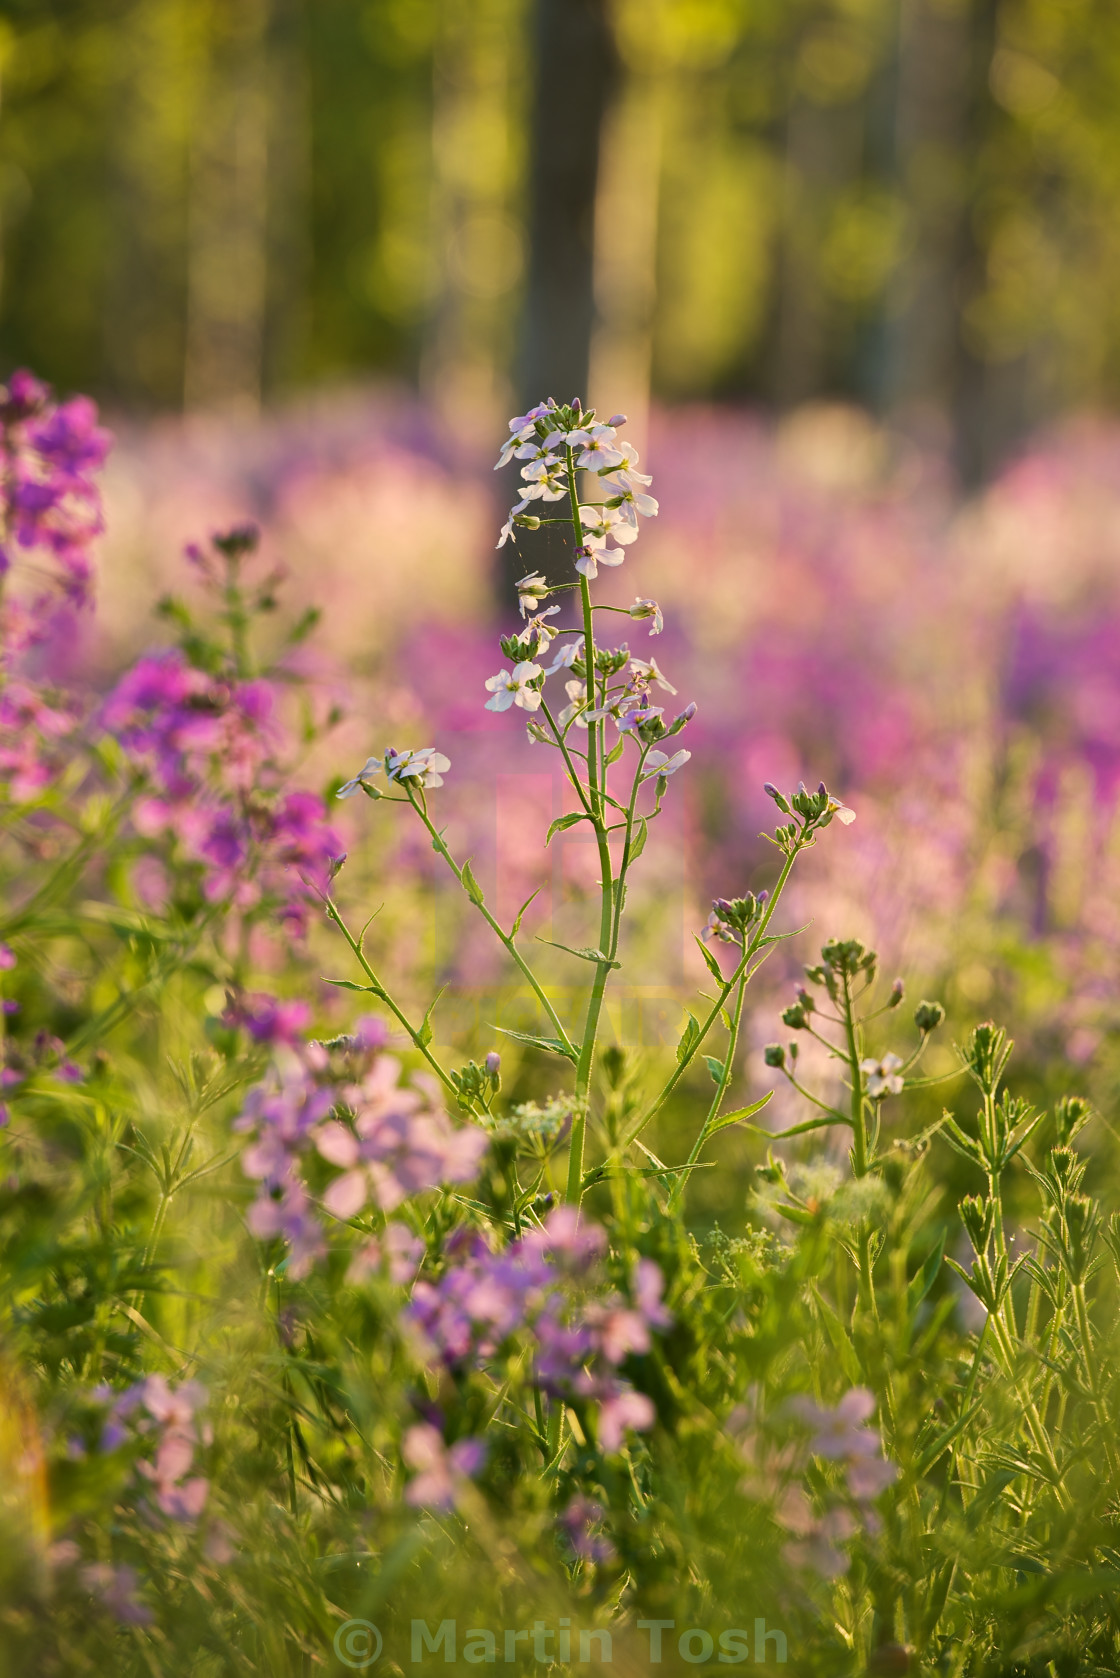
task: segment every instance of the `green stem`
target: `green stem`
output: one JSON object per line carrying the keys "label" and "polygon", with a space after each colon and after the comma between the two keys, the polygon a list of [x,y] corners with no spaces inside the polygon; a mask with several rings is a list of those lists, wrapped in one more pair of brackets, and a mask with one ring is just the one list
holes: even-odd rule
{"label": "green stem", "polygon": [[694,1059],[712,1026],[723,1010],[727,1000],[761,946],[768,926],[779,901],[797,856],[804,841],[799,837],[792,844],[755,933],[731,976],[726,980],[702,1025],[692,1049],[685,1054],[622,1145],[627,1147],[659,1113]]}
{"label": "green stem", "polygon": [[691,1170],[697,1161],[709,1134],[710,1128],[716,1119],[730,1083],[741,1023],[747,980],[745,971],[739,982],[731,1029],[721,1077],[704,1122],[686,1162],[686,1168],[676,1180],[669,1197],[669,1207],[671,1211],[681,1196]]}
{"label": "green stem", "polygon": [[480,898],[468,890],[463,881],[463,868],[456,864],[445,842],[430,820],[425,806],[415,795],[410,780],[405,783],[411,803],[432,838],[433,847],[444,859],[466,894],[503,945],[529,984],[544,1010],[559,1040],[570,1057],[575,1058],[575,1049],[552,1004],[534,973],[518,949],[512,936],[507,934]]}
{"label": "green stem", "polygon": [[373,970],[364,953],[360,940],[355,938],[346,924],[332,898],[328,895],[324,899],[327,914],[342,933],[355,957],[370,983],[371,990],[389,1009],[449,1092],[457,1095],[456,1087],[450,1077],[432,1054],[423,1039],[418,1028],[414,1027],[392,998]]}

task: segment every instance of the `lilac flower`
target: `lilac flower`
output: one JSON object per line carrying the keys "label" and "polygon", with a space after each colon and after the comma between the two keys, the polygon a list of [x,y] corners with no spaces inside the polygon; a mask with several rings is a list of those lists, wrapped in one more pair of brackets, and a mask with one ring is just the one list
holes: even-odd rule
{"label": "lilac flower", "polygon": [[222,1017],[224,1023],[243,1028],[254,1041],[261,1044],[294,1046],[300,1039],[310,1019],[310,1006],[301,999],[282,1000],[266,993],[244,993],[236,997],[230,997]]}
{"label": "lilac flower", "polygon": [[92,1563],[81,1568],[79,1576],[82,1584],[122,1624],[146,1625],[152,1623],[154,1614],[138,1595],[139,1579],[134,1569],[127,1565],[116,1567],[108,1563]]}
{"label": "lilac flower", "polygon": [[634,1391],[616,1372],[628,1356],[648,1350],[651,1329],[667,1326],[669,1319],[661,1300],[661,1275],[653,1261],[643,1261],[635,1275],[633,1304],[610,1292],[581,1296],[592,1285],[607,1242],[604,1231],[567,1206],[555,1209],[545,1224],[503,1250],[493,1253],[481,1237],[463,1232],[449,1256],[452,1261],[438,1282],[418,1282],[406,1317],[428,1352],[454,1368],[495,1357],[518,1334],[530,1332],[535,1346],[535,1377],[542,1387],[553,1395],[592,1406],[603,1449],[617,1450],[626,1428],[644,1429],[653,1424],[654,1410],[648,1399]]}
{"label": "lilac flower", "polygon": [[864,1425],[875,1411],[875,1396],[866,1388],[858,1387],[849,1390],[834,1409],[823,1408],[807,1397],[802,1396],[791,1401],[790,1408],[811,1431],[810,1449],[816,1454],[835,1460],[875,1455],[881,1447],[878,1434]]}
{"label": "lilac flower", "polygon": [[7,944],[0,943],[0,971],[5,971],[13,969],[17,964],[17,959],[14,953]]}
{"label": "lilac flower", "polygon": [[601,1505],[577,1494],[558,1518],[558,1523],[563,1530],[573,1552],[578,1559],[594,1563],[601,1563],[614,1559],[616,1551],[610,1540],[593,1529],[602,1526],[604,1511]]}
{"label": "lilac flower", "polygon": [[457,1442],[447,1449],[438,1430],[427,1423],[418,1423],[408,1430],[402,1440],[401,1453],[406,1465],[417,1471],[405,1489],[405,1501],[414,1506],[447,1511],[453,1508],[466,1481],[479,1473],[485,1461],[486,1449],[484,1441],[469,1438]]}

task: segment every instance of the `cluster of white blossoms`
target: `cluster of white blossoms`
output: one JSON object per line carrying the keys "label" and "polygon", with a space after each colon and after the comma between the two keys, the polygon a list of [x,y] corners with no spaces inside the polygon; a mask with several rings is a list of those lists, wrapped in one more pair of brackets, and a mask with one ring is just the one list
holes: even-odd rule
{"label": "cluster of white blossoms", "polygon": [[596,423],[593,409],[584,415],[577,401],[566,411],[550,400],[509,421],[511,435],[503,446],[495,470],[515,459],[523,460],[521,498],[511,510],[499,538],[499,549],[513,534],[515,527],[537,528],[543,519],[528,510],[534,501],[555,502],[575,494],[576,472],[596,473],[603,491],[603,501],[577,505],[583,537],[575,556],[576,570],[593,580],[600,564],[610,567],[622,564],[625,548],[638,539],[638,518],[656,516],[659,504],[645,489],[653,479],[637,469],[639,457],[633,446],[617,436],[617,428],[626,423],[623,415],[614,415],[608,423]]}
{"label": "cluster of white blossoms", "polygon": [[450,768],[450,760],[433,747],[400,751],[390,748],[385,753],[383,758],[370,757],[361,770],[338,790],[336,797],[343,799],[350,798],[362,791],[375,798],[383,796],[372,783],[373,778],[384,769],[388,779],[400,783],[411,781],[423,788],[439,787],[443,784],[442,773]]}

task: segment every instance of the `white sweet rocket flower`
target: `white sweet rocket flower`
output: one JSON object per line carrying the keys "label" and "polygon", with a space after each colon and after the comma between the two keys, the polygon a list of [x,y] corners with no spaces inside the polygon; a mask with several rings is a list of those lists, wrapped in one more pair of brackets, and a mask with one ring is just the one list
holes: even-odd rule
{"label": "white sweet rocket flower", "polygon": [[583,645],[583,636],[558,649],[552,663],[546,670],[547,676],[562,668],[571,668],[577,658],[581,656]]}
{"label": "white sweet rocket flower", "polygon": [[609,567],[616,567],[623,562],[625,555],[621,548],[617,549],[588,545],[576,550],[575,568],[590,580],[594,580],[597,576],[598,564],[603,564]]}
{"label": "white sweet rocket flower", "polygon": [[587,689],[584,682],[577,680],[571,680],[564,684],[570,703],[562,709],[557,718],[557,723],[560,728],[565,728],[573,719],[577,726],[586,729],[588,725]]}
{"label": "white sweet rocket flower", "polygon": [[518,639],[524,650],[524,657],[529,658],[534,656],[549,644],[559,632],[557,628],[543,621],[547,618],[560,612],[560,606],[554,606],[545,609],[533,617],[527,619],[526,627]]}
{"label": "white sweet rocket flower", "polygon": [[540,707],[543,697],[539,688],[531,685],[545,674],[541,667],[530,661],[521,661],[510,670],[503,670],[485,682],[485,687],[493,696],[486,704],[485,708],[501,713],[514,705],[529,711],[535,711]]}
{"label": "white sweet rocket flower", "polygon": [[560,464],[546,465],[544,460],[533,462],[523,469],[524,493],[527,500],[538,499],[553,501],[563,498],[568,491],[566,474]]}
{"label": "white sweet rocket flower", "polygon": [[835,800],[831,800],[828,807],[830,814],[844,825],[850,825],[856,818],[856,812]]}
{"label": "white sweet rocket flower", "polygon": [[509,428],[511,435],[502,448],[495,470],[507,464],[521,446],[525,444],[536,435],[537,421],[546,417],[556,405],[550,401],[538,404],[522,416],[516,416],[509,421]]}
{"label": "white sweet rocket flower", "polygon": [[652,681],[664,690],[675,695],[678,691],[665,677],[657,665],[656,660],[652,658],[647,661],[631,657],[630,668],[633,673],[646,681]]}
{"label": "white sweet rocket flower", "polygon": [[903,1062],[899,1056],[889,1052],[881,1060],[867,1059],[861,1061],[860,1068],[866,1077],[866,1087],[868,1096],[874,1100],[882,1099],[891,1094],[900,1094],[904,1087],[904,1079],[901,1073]]}
{"label": "white sweet rocket flower", "polygon": [[649,632],[651,637],[658,635],[664,630],[664,620],[661,610],[657,602],[651,599],[644,599],[638,598],[628,610],[630,617],[639,620],[648,618],[653,620],[652,626]]}
{"label": "white sweet rocket flower", "polygon": [[638,513],[646,517],[658,516],[659,504],[655,498],[635,488],[624,473],[605,477],[601,480],[612,501],[617,499],[619,504],[616,510],[636,529]]}
{"label": "white sweet rocket flower", "polygon": [[343,799],[352,797],[369,785],[373,776],[380,773],[382,768],[382,761],[378,758],[370,757],[355,777],[345,783],[338,791],[335,796]]}
{"label": "white sweet rocket flower", "polygon": [[636,526],[632,526],[619,508],[580,506],[579,511],[587,545],[591,547],[601,547],[611,538],[620,545],[629,545],[637,539],[638,532]]}
{"label": "white sweet rocket flower", "polygon": [[524,618],[531,612],[535,612],[538,606],[549,597],[550,589],[542,573],[530,573],[518,581],[516,585],[521,613]]}
{"label": "white sweet rocket flower", "polygon": [[569,447],[578,451],[576,462],[577,468],[593,471],[617,466],[621,464],[623,456],[619,448],[615,446],[615,431],[611,426],[599,424],[574,430],[568,433],[566,440]]}
{"label": "white sweet rocket flower", "polygon": [[539,462],[548,467],[562,464],[560,457],[551,450],[546,443],[540,440],[535,434],[515,449],[516,458],[530,462]]}
{"label": "white sweet rocket flower", "polygon": [[443,784],[442,773],[450,768],[450,760],[434,748],[423,748],[401,752],[390,749],[386,752],[384,761],[387,774],[390,779],[400,781],[415,779],[424,787],[437,787]]}
{"label": "white sweet rocket flower", "polygon": [[529,505],[529,498],[523,498],[512,508],[506,521],[501,530],[497,548],[501,548],[512,535],[515,523],[519,515],[523,514],[525,510]]}
{"label": "white sweet rocket flower", "polygon": [[670,756],[659,750],[653,750],[647,755],[641,776],[643,780],[655,775],[668,776],[673,774],[691,758],[689,750],[681,749]]}
{"label": "white sweet rocket flower", "polygon": [[652,475],[640,472],[636,469],[639,458],[638,452],[631,443],[621,439],[616,445],[623,458],[617,468],[602,468],[601,471],[610,471],[612,475],[623,477],[631,483],[647,485],[652,482]]}

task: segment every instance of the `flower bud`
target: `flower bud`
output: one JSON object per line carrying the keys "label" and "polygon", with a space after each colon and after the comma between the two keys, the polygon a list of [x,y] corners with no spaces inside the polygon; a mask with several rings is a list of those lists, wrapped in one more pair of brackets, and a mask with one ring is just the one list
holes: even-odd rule
{"label": "flower bud", "polygon": [[892,1009],[898,1006],[904,1000],[905,992],[904,980],[900,977],[893,981],[887,1006]]}
{"label": "flower bud", "polygon": [[763,787],[764,792],[773,800],[781,812],[788,815],[792,813],[790,805],[786,799],[772,783],[766,782]]}
{"label": "flower bud", "polygon": [[501,1056],[497,1051],[492,1051],[486,1055],[485,1064],[485,1068],[488,1074],[493,1078],[499,1072],[501,1061]]}
{"label": "flower bud", "polygon": [[514,516],[513,523],[523,528],[533,530],[540,528],[540,518],[535,515],[521,513]]}
{"label": "flower bud", "polygon": [[623,414],[616,414],[611,416],[607,423],[613,428],[620,427],[628,423],[627,416]]}
{"label": "flower bud", "polygon": [[785,1050],[781,1044],[767,1044],[764,1049],[764,1062],[768,1067],[784,1069],[786,1059]]}
{"label": "flower bud", "polygon": [[944,1021],[945,1013],[944,1007],[938,1002],[931,1002],[923,1000],[916,1009],[914,1015],[915,1024],[921,1033],[927,1034],[937,1028]]}

